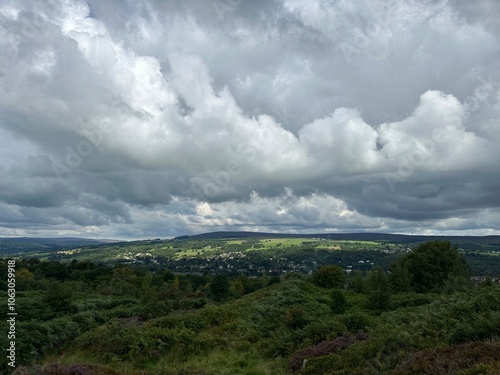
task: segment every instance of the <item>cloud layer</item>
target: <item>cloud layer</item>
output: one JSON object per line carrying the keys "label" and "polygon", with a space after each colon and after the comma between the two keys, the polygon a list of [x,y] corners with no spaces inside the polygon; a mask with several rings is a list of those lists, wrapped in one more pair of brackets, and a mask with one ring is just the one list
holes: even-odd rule
{"label": "cloud layer", "polygon": [[495,21],[500,15],[500,6],[493,0],[474,3],[434,0],[349,2],[314,0],[177,2],[173,1],[11,1],[0,4],[0,235],[70,235],[125,238],[162,237],[216,230],[249,230],[303,232],[342,231],[380,231],[408,233],[500,234],[500,76],[500,29]]}

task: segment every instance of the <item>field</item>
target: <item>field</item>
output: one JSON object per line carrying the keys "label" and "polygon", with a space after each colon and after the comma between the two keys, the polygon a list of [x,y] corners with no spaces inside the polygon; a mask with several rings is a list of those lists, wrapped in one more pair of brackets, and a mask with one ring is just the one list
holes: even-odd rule
{"label": "field", "polygon": [[[295,238],[274,236],[270,238],[256,236],[239,238],[234,236],[230,238],[189,238],[165,240],[158,239],[82,246],[50,248],[31,243],[28,252],[23,251],[21,242],[9,247],[9,256],[17,258],[36,258],[43,260],[69,262],[75,260],[84,260],[107,264],[146,264],[152,269],[169,268],[182,272],[215,272],[223,268],[231,273],[242,272],[257,275],[266,273],[279,274],[292,271],[297,272],[310,273],[320,265],[328,262],[339,265],[350,272],[354,270],[366,271],[376,264],[385,266],[415,245],[411,243],[391,242],[387,240],[347,239],[337,239],[302,237]],[[487,242],[481,237],[475,242],[469,238],[459,245],[469,261],[476,275],[489,275],[496,276],[500,271],[500,246],[495,242]]]}

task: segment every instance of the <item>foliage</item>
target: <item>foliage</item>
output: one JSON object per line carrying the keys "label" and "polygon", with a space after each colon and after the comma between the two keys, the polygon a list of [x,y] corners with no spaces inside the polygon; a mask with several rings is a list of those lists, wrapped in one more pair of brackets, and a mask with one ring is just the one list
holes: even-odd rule
{"label": "foliage", "polygon": [[49,288],[44,297],[43,301],[49,305],[54,311],[59,312],[68,312],[72,311],[72,302],[73,292],[69,285],[58,282],[52,282],[49,286]]}
{"label": "foliage", "polygon": [[400,270],[399,282],[394,284],[404,286],[406,275],[405,277],[406,269],[410,276],[410,285],[418,292],[427,292],[435,290],[441,290],[448,279],[457,276],[468,277],[469,271],[467,264],[463,256],[460,255],[456,247],[452,247],[449,241],[437,240],[424,243],[415,248],[400,259],[399,264],[394,267],[393,270]]}
{"label": "foliage", "polygon": [[340,288],[344,286],[345,280],[345,274],[342,268],[334,265],[326,265],[321,267],[313,273],[312,282],[316,285],[325,288]]}
{"label": "foliage", "polygon": [[347,302],[346,298],[341,290],[336,289],[332,291],[331,297],[332,299],[330,305],[331,308],[333,313],[338,314],[342,314],[346,311],[347,307]]}
{"label": "foliage", "polygon": [[368,308],[375,310],[383,310],[388,308],[390,303],[391,293],[391,288],[388,279],[384,270],[379,267],[374,270],[370,271],[367,275],[366,282],[366,286],[368,293]]}
{"label": "foliage", "polygon": [[480,358],[480,363],[484,365],[496,361],[500,361],[500,345],[496,344],[480,342],[475,342],[461,345],[434,349],[427,349],[413,354],[403,362],[400,366],[390,373],[392,375],[444,375],[461,371],[471,368],[478,363],[478,358]]}
{"label": "foliage", "polygon": [[362,341],[367,339],[369,337],[365,334],[359,334],[354,337],[352,337],[349,333],[345,332],[342,336],[338,337],[334,340],[324,341],[312,347],[306,348],[299,351],[294,354],[290,362],[290,366],[292,370],[296,371],[300,369],[304,364],[304,360],[308,359],[312,357],[317,357],[324,356],[333,352],[344,350],[346,349],[357,341]]}
{"label": "foliage", "polygon": [[219,301],[229,296],[230,289],[230,285],[228,276],[224,274],[219,274],[214,277],[210,284],[210,294],[215,300]]}
{"label": "foliage", "polygon": [[[499,350],[500,324],[500,286],[492,282],[474,288],[453,270],[436,287],[416,292],[415,284],[410,283],[410,290],[404,287],[405,271],[413,283],[412,266],[404,262],[410,251],[387,272],[377,267],[366,274],[354,271],[347,284],[348,290],[342,290],[345,279],[323,283],[298,272],[288,272],[282,277],[201,273],[189,274],[156,269],[150,264],[112,266],[79,261],[67,263],[19,260],[17,269],[26,284],[15,293],[19,321],[16,326],[17,374],[122,374],[127,375],[204,374],[287,374],[305,364],[299,374],[377,374],[444,373],[446,365],[459,375],[494,374],[500,362],[492,353]],[[296,246],[317,246],[308,250],[313,256],[340,252],[317,248],[321,241]],[[4,359],[0,363],[0,373],[11,373]],[[394,278],[392,270],[399,265],[404,277]],[[0,346],[8,347],[7,337],[0,335]],[[7,332],[7,322],[0,320],[0,329]],[[234,247],[249,246],[241,242],[229,244]],[[268,250],[262,248],[254,251],[264,255]],[[204,241],[200,252],[211,242]],[[289,251],[284,243],[279,251]],[[7,295],[4,289],[0,294],[5,300]],[[345,276],[337,270],[332,274]]]}

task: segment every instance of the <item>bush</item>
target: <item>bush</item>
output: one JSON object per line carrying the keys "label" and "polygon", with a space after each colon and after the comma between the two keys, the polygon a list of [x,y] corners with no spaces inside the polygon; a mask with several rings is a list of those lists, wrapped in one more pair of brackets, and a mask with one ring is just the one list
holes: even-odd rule
{"label": "bush", "polygon": [[304,327],[308,322],[308,320],[306,317],[305,312],[301,309],[291,309],[289,310],[288,310],[286,315],[285,322],[286,326],[292,329],[296,329]]}
{"label": "bush", "polygon": [[366,279],[366,285],[368,292],[368,308],[375,310],[383,310],[388,308],[389,306],[391,295],[391,290],[390,286],[389,281],[384,271],[380,267],[369,272]]}
{"label": "bush", "polygon": [[325,288],[342,288],[345,283],[345,274],[342,268],[334,265],[327,265],[321,267],[313,273],[312,282],[317,286]]}
{"label": "bush", "polygon": [[52,282],[50,286],[43,299],[45,303],[46,303],[52,308],[54,312],[58,313],[63,312],[70,312],[74,310],[73,305],[72,307],[73,291],[69,286],[59,282]]}
{"label": "bush", "polygon": [[331,317],[324,320],[320,320],[312,322],[303,328],[302,336],[304,337],[304,340],[312,345],[324,341],[333,339],[339,336],[345,331],[346,333],[347,327],[335,317]]}
{"label": "bush", "polygon": [[40,374],[41,375],[119,375],[119,373],[109,368],[97,365],[75,364],[67,365],[55,364],[51,364],[45,367],[44,367]]}
{"label": "bush", "polygon": [[442,375],[455,374],[459,371],[469,369],[480,363],[485,364],[500,360],[500,345],[496,344],[481,342],[470,343],[434,349],[427,349],[413,354],[394,370],[389,375]]}
{"label": "bush", "polygon": [[424,243],[415,248],[400,259],[396,265],[391,266],[391,269],[396,269],[407,270],[410,276],[411,285],[416,292],[442,291],[447,280],[451,280],[449,284],[451,288],[455,282],[452,280],[460,280],[458,277],[468,278],[470,271],[465,259],[458,251],[456,247],[452,247],[449,241],[437,240]]}
{"label": "bush", "polygon": [[451,333],[448,340],[452,344],[458,344],[478,340],[483,340],[497,336],[500,336],[500,312],[491,312],[483,315],[473,314],[468,321],[459,323]]}
{"label": "bush", "polygon": [[215,276],[211,282],[209,287],[210,295],[215,301],[220,301],[228,297],[230,293],[230,286],[229,277],[224,274],[220,274]]}
{"label": "bush", "polygon": [[344,333],[343,335],[333,340],[321,342],[320,344],[301,350],[293,355],[290,363],[290,367],[295,371],[299,370],[304,364],[304,360],[308,359],[312,357],[317,357],[326,355],[335,352],[341,351],[346,349],[356,342],[361,341],[368,339],[368,336],[364,334],[360,334],[353,338],[349,333]]}
{"label": "bush", "polygon": [[332,299],[330,303],[330,306],[334,314],[342,314],[346,311],[347,307],[347,301],[345,297],[343,292],[340,290],[334,290],[331,295]]}
{"label": "bush", "polygon": [[366,331],[368,327],[370,327],[372,321],[371,317],[363,313],[355,312],[356,313],[347,314],[341,317],[342,322],[344,323],[349,331],[355,333],[362,331]]}

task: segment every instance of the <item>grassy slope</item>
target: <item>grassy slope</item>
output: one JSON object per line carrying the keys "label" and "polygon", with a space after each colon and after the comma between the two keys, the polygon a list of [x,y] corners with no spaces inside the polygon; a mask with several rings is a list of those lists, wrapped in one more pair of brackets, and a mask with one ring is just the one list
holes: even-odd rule
{"label": "grassy slope", "polygon": [[[345,331],[368,333],[370,339],[354,344],[344,351],[310,359],[302,373],[307,374],[385,374],[405,361],[415,361],[411,354],[427,349],[446,347],[451,343],[474,341],[500,335],[500,287],[492,287],[448,295],[428,295],[402,294],[393,297],[391,311],[381,313],[365,310],[366,296],[346,292],[350,307],[345,314],[334,315],[328,305],[330,291],[315,287],[306,281],[295,279],[276,284],[239,299],[218,305],[210,304],[199,310],[173,312],[166,316],[144,322],[124,320],[113,320],[85,334],[57,360],[70,364],[76,361],[110,363],[122,373],[138,373],[129,369],[148,369],[150,374],[290,374],[289,359],[301,349],[338,337]],[[493,347],[500,349],[498,342],[493,342]],[[481,362],[476,358],[472,363]]]}

